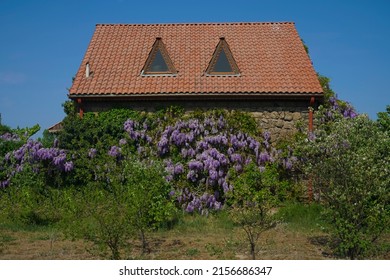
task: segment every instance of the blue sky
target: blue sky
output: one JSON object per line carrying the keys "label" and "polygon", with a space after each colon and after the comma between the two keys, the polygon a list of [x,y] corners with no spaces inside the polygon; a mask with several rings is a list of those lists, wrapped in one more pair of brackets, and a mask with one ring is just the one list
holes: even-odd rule
{"label": "blue sky", "polygon": [[0,112],[2,116],[2,123],[14,127],[24,127],[38,124],[43,128],[47,128],[61,120],[64,116],[61,104],[67,100],[67,90],[71,85],[72,78],[77,71],[97,23],[169,23],[192,22],[252,22],[289,21],[295,22],[298,32],[309,48],[312,61],[316,71],[331,78],[331,85],[341,99],[348,101],[361,113],[366,113],[374,120],[378,111],[385,111],[386,105],[390,103],[390,0],[347,1],[333,0],[328,1],[250,0],[232,1],[228,0],[168,1],[141,1],[119,0],[106,1],[76,0],[61,1],[43,0],[26,1],[20,0],[0,0]]}

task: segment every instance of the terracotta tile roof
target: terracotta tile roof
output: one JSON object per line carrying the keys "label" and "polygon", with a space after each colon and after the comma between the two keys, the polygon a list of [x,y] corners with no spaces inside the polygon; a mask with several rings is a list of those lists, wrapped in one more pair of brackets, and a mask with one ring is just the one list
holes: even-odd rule
{"label": "terracotta tile roof", "polygon": [[[310,60],[304,49],[303,45],[293,23],[233,23],[165,24],[98,24],[95,31],[69,93],[70,98],[74,98],[80,96],[127,95],[206,94],[271,94],[322,95],[322,90]],[[176,76],[142,76],[141,73],[153,45],[157,37],[161,37],[174,66],[178,72]],[[229,46],[240,71],[240,76],[212,76],[204,75],[220,38],[224,37]],[[87,78],[85,74],[87,62],[90,66],[91,76]]]}

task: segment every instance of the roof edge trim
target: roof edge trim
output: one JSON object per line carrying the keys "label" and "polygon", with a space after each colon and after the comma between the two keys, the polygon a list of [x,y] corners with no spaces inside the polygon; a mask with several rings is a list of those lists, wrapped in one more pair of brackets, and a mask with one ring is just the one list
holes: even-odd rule
{"label": "roof edge trim", "polygon": [[181,25],[185,26],[194,25],[264,25],[285,24],[290,24],[295,25],[295,22],[291,22],[287,21],[285,22],[282,21],[278,22],[206,22],[180,23],[99,23],[94,26],[149,26],[162,26]]}

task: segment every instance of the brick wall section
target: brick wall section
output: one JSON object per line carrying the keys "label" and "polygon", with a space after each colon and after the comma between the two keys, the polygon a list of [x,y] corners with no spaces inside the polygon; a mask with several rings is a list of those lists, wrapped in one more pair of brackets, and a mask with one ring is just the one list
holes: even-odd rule
{"label": "brick wall section", "polygon": [[100,100],[102,101],[91,101],[83,102],[83,108],[84,112],[95,112],[104,111],[113,108],[126,108],[148,112],[152,112],[158,109],[171,106],[179,106],[183,107],[185,111],[190,112],[199,109],[206,110],[213,109],[241,110],[251,114],[256,120],[262,130],[271,132],[271,141],[273,142],[290,135],[296,132],[296,127],[298,123],[307,129],[309,112],[308,114],[309,101],[304,100],[284,101],[261,101],[251,100],[247,101],[227,100],[220,101],[216,100],[201,101],[197,100],[189,101],[117,101]]}

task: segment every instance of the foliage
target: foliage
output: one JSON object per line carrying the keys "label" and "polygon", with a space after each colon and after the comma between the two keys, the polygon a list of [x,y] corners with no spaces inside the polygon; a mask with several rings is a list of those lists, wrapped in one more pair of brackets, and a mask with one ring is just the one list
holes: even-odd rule
{"label": "foliage", "polygon": [[[9,126],[5,125],[0,122],[0,135],[2,135],[6,133],[11,133],[12,131],[12,130]],[[1,118],[1,113],[0,116]]]}
{"label": "foliage", "polygon": [[15,129],[11,129],[11,128],[5,125],[0,124],[0,159],[5,156],[9,152],[15,150],[25,143],[32,136],[37,133],[40,129],[39,125],[34,125],[33,127],[20,129],[20,128]]}
{"label": "foliage", "polygon": [[23,226],[41,226],[52,225],[59,221],[61,217],[58,211],[59,201],[60,195],[59,191],[46,186],[44,178],[42,175],[35,172],[27,165],[22,171],[17,173],[13,179],[12,187],[4,188],[0,189],[0,207],[4,219],[16,224]]}
{"label": "foliage", "polygon": [[[265,132],[261,135],[255,121],[250,115],[242,112],[221,110],[199,111],[184,115],[183,110],[177,107],[171,107],[154,113],[143,113],[122,109],[117,109],[97,114],[84,114],[84,118],[80,119],[76,114],[69,114],[64,121],[64,130],[59,136],[59,146],[72,151],[72,160],[75,167],[72,173],[66,177],[66,185],[78,187],[88,184],[95,176],[94,168],[101,159],[105,157],[107,152],[112,155],[120,154],[123,149],[127,150],[141,160],[147,158],[163,159],[167,174],[166,179],[171,185],[172,190],[171,194],[185,211],[206,213],[210,210],[217,210],[221,208],[225,199],[225,194],[234,187],[229,181],[228,172],[232,169],[239,170],[252,161],[264,169],[267,162],[275,162],[277,167],[283,169],[291,169],[294,158],[287,154],[279,159],[278,152],[269,144],[270,134]],[[290,188],[287,183],[286,189]]]}
{"label": "foliage", "polygon": [[[28,139],[40,130],[39,124],[29,128],[23,128],[11,129],[10,127],[0,124],[0,188],[8,186],[12,177],[23,169],[23,165],[21,161],[23,157],[27,147],[32,141]],[[18,158],[15,162],[14,158]],[[34,159],[30,158],[31,162]],[[16,163],[16,161],[20,161]]]}
{"label": "foliage", "polygon": [[160,227],[172,219],[174,212],[174,206],[169,197],[170,187],[164,179],[163,168],[158,162],[140,162],[121,151],[122,157],[119,161],[118,155],[108,155],[104,164],[97,167],[96,181],[91,181],[87,187],[71,193],[67,215],[67,222],[70,232],[76,237],[82,237],[95,243],[104,253],[106,248],[110,250],[112,260],[121,258],[120,252],[131,245],[129,240],[137,235],[141,240],[143,251],[147,251],[147,232]]}
{"label": "foliage", "polygon": [[63,121],[63,129],[59,136],[59,144],[61,148],[69,150],[86,150],[92,147],[99,149],[107,149],[116,143],[122,138],[124,133],[123,128],[124,122],[129,118],[140,120],[144,116],[140,113],[135,111],[124,109],[114,109],[97,114],[93,113],[85,113],[82,119],[75,113],[68,114]]}
{"label": "foliage", "polygon": [[386,108],[386,112],[380,112],[376,115],[378,116],[377,122],[381,130],[386,131],[389,133],[390,133],[390,105],[387,105]]}
{"label": "foliage", "polygon": [[48,148],[52,147],[53,146],[58,146],[58,140],[56,134],[52,133],[51,133],[46,129],[45,129],[42,134],[43,137],[38,139],[42,144],[43,147]]}
{"label": "foliage", "polygon": [[244,168],[244,170],[241,175],[235,174],[233,181],[235,186],[233,192],[230,197],[231,208],[230,212],[233,220],[237,224],[243,229],[246,234],[247,239],[250,245],[250,252],[253,259],[256,259],[256,244],[262,232],[263,232],[275,226],[275,221],[271,213],[272,208],[276,205],[275,197],[271,193],[271,189],[273,186],[273,179],[269,180],[269,176],[266,176],[255,164],[251,163]]}
{"label": "foliage", "polygon": [[325,104],[328,103],[329,99],[336,96],[336,94],[332,89],[330,85],[330,78],[329,78],[318,73],[317,75],[321,86],[323,90],[324,94]]}
{"label": "foliage", "polygon": [[[4,170],[3,173],[5,178],[0,178],[0,187],[7,187],[12,183],[12,179],[26,168],[37,174],[42,174],[46,180],[45,182],[50,186],[59,187],[64,174],[73,170],[73,162],[69,160],[65,150],[54,147],[48,148],[44,148],[39,141],[29,140],[26,143],[16,150],[9,152],[4,156],[3,165]],[[20,182],[16,179],[15,183],[16,185]]]}
{"label": "foliage", "polygon": [[[128,120],[125,124],[125,129],[136,146],[138,152],[144,151],[146,146],[153,150],[155,156],[164,159],[165,166],[168,173],[167,179],[174,187],[172,194],[176,199],[179,205],[188,212],[195,212],[206,213],[210,210],[219,210],[224,203],[226,194],[234,187],[229,178],[229,173],[232,169],[239,173],[246,165],[253,162],[264,171],[267,163],[274,162],[277,168],[286,169],[292,168],[292,163],[289,157],[279,159],[279,154],[269,143],[270,135],[267,131],[259,136],[257,127],[253,125],[254,119],[243,113],[231,112],[219,110],[204,112],[196,112],[192,115],[188,115],[184,118],[164,127],[158,127],[157,132],[148,129],[148,125]],[[238,125],[238,120],[245,120],[248,133],[242,132]],[[286,165],[282,164],[288,161],[290,163]],[[239,114],[240,118],[236,119]]]}
{"label": "foliage", "polygon": [[329,130],[316,130],[316,135],[312,135],[306,144],[303,152],[306,156],[307,173],[312,176],[318,196],[325,204],[326,215],[334,226],[334,234],[339,238],[338,252],[341,256],[345,256],[352,259],[364,256],[384,230],[390,226],[390,199],[389,195],[390,179],[390,140],[389,135],[379,130],[377,124],[363,115],[351,119],[347,118],[330,123]]}
{"label": "foliage", "polygon": [[327,126],[338,120],[345,118],[354,118],[358,115],[357,113],[351,104],[345,101],[338,99],[337,94],[331,89],[330,84],[330,78],[318,74],[318,78],[323,90],[324,94],[324,103],[320,105],[318,109],[315,113],[315,124],[316,128],[321,129],[327,129]]}
{"label": "foliage", "polygon": [[[148,231],[159,228],[172,221],[175,215],[174,204],[185,212],[206,214],[226,208],[237,225],[243,229],[250,245],[252,258],[256,256],[256,243],[262,232],[274,225],[276,216],[271,214],[274,207],[301,196],[302,175],[313,181],[317,198],[330,224],[334,225],[333,233],[339,240],[338,253],[344,257],[356,258],[364,257],[389,223],[389,149],[390,105],[386,112],[378,113],[378,122],[370,121],[367,117],[358,115],[350,104],[339,99],[330,87],[328,77],[318,76],[325,94],[325,101],[315,113],[315,133],[298,133],[291,141],[282,141],[275,147],[270,144],[270,134],[266,131],[262,132],[249,114],[238,111],[215,110],[186,113],[179,107],[164,108],[154,113],[147,113],[124,109],[115,109],[99,113],[85,113],[82,119],[76,114],[72,101],[63,104],[67,115],[63,122],[64,128],[56,140],[45,131],[43,139],[37,141],[29,139],[40,127],[13,129],[0,124],[0,209],[6,217],[19,223],[41,225],[61,222],[67,225],[68,232],[91,241],[114,259],[120,258],[125,248],[130,247],[135,237],[139,237],[146,252]],[[298,207],[296,211],[304,215],[308,213]],[[285,213],[282,218],[294,219]]]}
{"label": "foliage", "polygon": [[118,143],[120,139],[124,138],[124,133],[123,124],[129,118],[138,119],[142,119],[144,115],[135,111],[123,109],[115,109],[97,114],[91,113],[87,113],[81,118],[76,114],[71,103],[64,103],[64,109],[68,114],[63,121],[63,128],[58,137],[58,144],[60,148],[69,151],[72,155],[74,166],[76,167],[71,175],[66,177],[65,185],[78,187],[87,185],[93,178],[91,176],[93,172],[92,170],[94,166],[90,166],[91,160],[90,154],[92,149],[94,156],[105,155],[110,148]]}
{"label": "foliage", "polygon": [[226,116],[228,127],[229,127],[236,131],[240,131],[247,134],[252,135],[256,135],[261,134],[261,132],[254,118],[247,113],[240,111],[231,111],[231,113]]}

